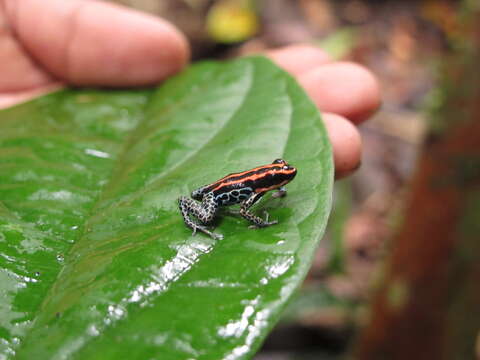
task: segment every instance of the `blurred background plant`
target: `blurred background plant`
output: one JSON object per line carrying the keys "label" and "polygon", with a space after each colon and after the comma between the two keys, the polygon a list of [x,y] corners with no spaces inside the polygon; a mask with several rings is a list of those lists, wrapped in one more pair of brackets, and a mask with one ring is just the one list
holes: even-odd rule
{"label": "blurred background plant", "polygon": [[[362,167],[350,179],[337,182],[334,207],[327,236],[322,242],[309,275],[297,297],[286,311],[284,319],[271,334],[256,358],[264,360],[303,359],[333,359],[345,354],[361,326],[368,328],[361,340],[359,356],[366,359],[383,358],[406,358],[399,355],[382,357],[371,350],[383,340],[381,335],[373,335],[369,320],[373,318],[381,331],[388,332],[390,326],[395,326],[395,317],[383,323],[378,318],[378,297],[372,310],[369,305],[373,282],[388,295],[381,281],[386,277],[385,270],[393,260],[384,260],[392,254],[390,241],[395,238],[395,249],[401,248],[406,239],[425,238],[429,233],[415,233],[421,226],[409,225],[408,217],[415,216],[415,207],[429,201],[420,197],[425,190],[417,186],[407,203],[406,199],[425,136],[429,134],[423,153],[431,150],[433,129],[444,123],[444,128],[451,129],[460,111],[467,124],[480,115],[473,104],[480,104],[477,58],[480,39],[478,1],[419,0],[415,1],[385,0],[264,0],[260,1],[248,0],[116,0],[116,2],[168,18],[186,34],[192,46],[194,60],[209,58],[227,58],[296,43],[306,43],[326,49],[336,59],[356,61],[370,68],[380,80],[383,97],[382,107],[369,122],[361,127],[364,144]],[[474,144],[462,149],[469,171],[469,185],[478,191],[479,163],[467,157],[476,155]],[[401,261],[422,262],[422,256],[435,258],[435,246],[424,251],[420,244],[417,253],[410,253]],[[470,352],[464,352],[464,359],[473,357],[478,323],[472,323],[467,332]],[[462,271],[432,277],[432,281],[469,274],[471,262],[466,262]],[[463,102],[454,95],[458,85],[462,91],[473,96],[473,100]],[[447,131],[435,136],[438,144],[448,142]],[[413,345],[397,334],[397,347]],[[427,352],[410,358],[439,359]],[[397,287],[393,298],[402,298],[405,289]],[[438,295],[456,298],[448,287]],[[480,139],[479,129],[472,126],[473,139]],[[453,240],[447,241],[451,249],[462,244],[458,237],[458,244]],[[421,173],[422,167],[427,166],[423,157],[415,172]],[[448,267],[450,260],[446,254],[439,262]],[[461,218],[465,208],[459,204],[456,215]],[[427,316],[444,316],[437,309]],[[403,315],[407,322],[412,320],[413,313]],[[480,212],[469,211],[472,219]],[[429,223],[428,215],[419,223]],[[448,185],[452,187],[462,186],[457,182]],[[411,329],[407,326],[400,329],[404,332]],[[436,81],[443,75],[448,80]],[[480,221],[470,221],[472,227]],[[471,244],[467,248],[479,251]],[[426,239],[435,243],[436,238]]]}

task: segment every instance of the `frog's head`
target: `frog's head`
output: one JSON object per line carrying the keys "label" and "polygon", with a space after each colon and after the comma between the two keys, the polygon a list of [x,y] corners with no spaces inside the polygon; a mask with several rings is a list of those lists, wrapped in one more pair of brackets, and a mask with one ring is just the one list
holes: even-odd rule
{"label": "frog's head", "polygon": [[274,182],[278,184],[278,187],[282,186],[293,180],[297,173],[297,169],[294,167],[289,165],[285,160],[281,159],[275,159],[272,164],[277,164],[280,166],[276,167],[275,168]]}

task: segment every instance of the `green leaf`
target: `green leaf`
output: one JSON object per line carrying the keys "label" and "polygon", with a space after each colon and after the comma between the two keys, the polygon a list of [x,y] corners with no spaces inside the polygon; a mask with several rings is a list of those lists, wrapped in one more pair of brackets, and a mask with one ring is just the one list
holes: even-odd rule
{"label": "green leaf", "polygon": [[[153,91],[109,91],[67,90],[0,112],[0,255],[0,358],[31,359],[249,359],[278,318],[281,310],[306,274],[316,245],[324,231],[331,203],[333,169],[330,146],[315,107],[291,77],[264,58],[247,58],[227,63],[200,63]],[[281,156],[298,168],[298,175],[288,187],[289,195],[281,199],[265,198],[255,209],[267,209],[279,225],[252,231],[243,218],[221,215],[215,230],[226,237],[218,242],[201,234],[193,235],[184,224],[177,207],[177,198],[228,173],[270,162]]]}

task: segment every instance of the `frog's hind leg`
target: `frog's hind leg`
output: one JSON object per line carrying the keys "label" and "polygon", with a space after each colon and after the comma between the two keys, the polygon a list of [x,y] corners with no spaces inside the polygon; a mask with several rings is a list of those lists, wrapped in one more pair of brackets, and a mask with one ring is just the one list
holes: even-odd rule
{"label": "frog's hind leg", "polygon": [[203,225],[195,223],[190,217],[191,215],[198,219],[203,224],[209,224],[213,219],[218,209],[218,206],[214,199],[213,193],[208,193],[203,197],[203,201],[201,203],[193,199],[185,197],[181,197],[178,199],[179,207],[186,225],[193,230],[193,235],[198,230],[203,232],[215,239],[223,239],[222,235],[210,231]]}
{"label": "frog's hind leg", "polygon": [[199,188],[193,191],[192,190],[191,197],[196,200],[202,201],[205,194],[209,192],[208,190],[209,186],[210,185],[208,185]]}

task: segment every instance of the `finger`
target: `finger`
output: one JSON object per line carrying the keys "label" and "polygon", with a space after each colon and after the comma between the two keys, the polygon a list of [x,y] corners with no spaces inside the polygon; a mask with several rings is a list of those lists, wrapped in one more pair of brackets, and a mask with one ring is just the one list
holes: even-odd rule
{"label": "finger", "polygon": [[125,8],[102,2],[73,0],[69,1],[59,0],[42,1],[32,0],[5,0],[8,18],[17,36],[25,47],[41,65],[57,77],[75,85],[125,86],[154,84],[179,71],[189,59],[189,49],[184,36],[166,21]]}
{"label": "finger", "polygon": [[302,74],[298,78],[299,82],[304,88],[322,112],[336,113],[343,116],[356,123],[362,122],[372,115],[380,107],[380,91],[378,83],[376,79],[368,70],[361,66],[350,62],[338,62],[318,66],[311,70]]}
{"label": "finger", "polygon": [[335,177],[338,179],[346,176],[352,173],[360,166],[362,147],[361,137],[356,127],[348,120],[340,115],[329,113],[323,113],[322,116],[332,147],[335,166]]}
{"label": "finger", "polygon": [[297,76],[314,69],[320,65],[332,62],[328,54],[319,48],[307,45],[293,45],[268,51],[266,55],[279,66],[293,75]]}
{"label": "finger", "polygon": [[4,13],[0,6],[0,68],[1,72],[0,81],[0,93],[7,92],[16,92],[30,89],[34,87],[44,85],[52,81],[51,77],[46,73],[36,64],[32,60],[29,56],[16,40],[10,30]]}

